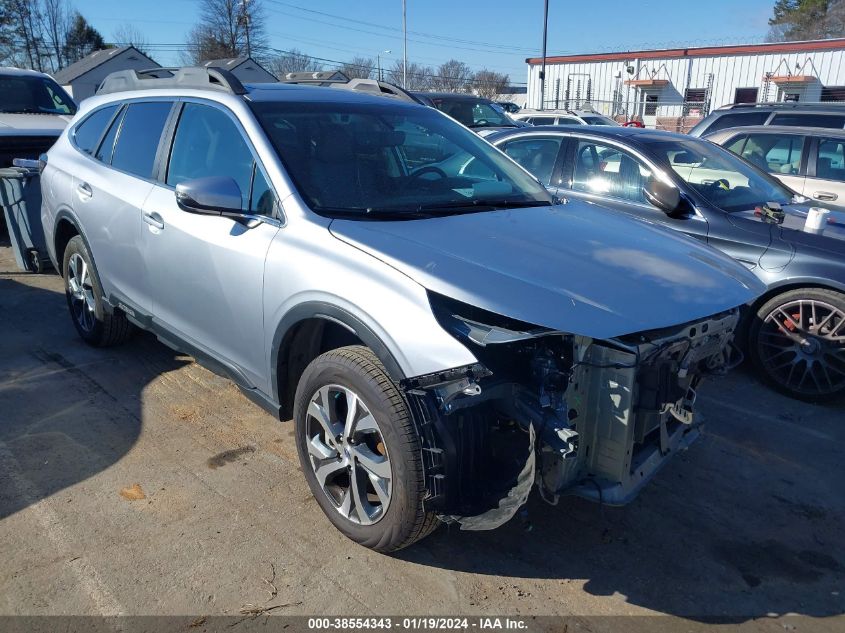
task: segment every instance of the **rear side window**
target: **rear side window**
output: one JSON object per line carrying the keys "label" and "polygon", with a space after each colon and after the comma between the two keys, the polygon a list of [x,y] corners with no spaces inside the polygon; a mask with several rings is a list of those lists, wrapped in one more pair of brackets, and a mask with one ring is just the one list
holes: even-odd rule
{"label": "rear side window", "polygon": [[527,120],[534,125],[553,125],[556,120],[552,117],[533,117]]}
{"label": "rear side window", "polygon": [[110,163],[112,158],[114,147],[114,143],[123,117],[119,114],[112,123],[106,135],[101,143],[96,153],[96,159],[106,163]]}
{"label": "rear side window", "polygon": [[152,177],[154,162],[161,135],[172,106],[170,102],[143,102],[130,104],[124,116],[112,159],[112,166],[123,171],[145,178]]}
{"label": "rear side window", "polygon": [[752,111],[750,112],[734,112],[723,115],[715,119],[711,125],[706,129],[706,133],[710,133],[727,128],[751,125],[763,125],[771,113],[763,111]]}
{"label": "rear side window", "polygon": [[772,125],[801,126],[831,128],[842,129],[845,125],[845,115],[804,113],[785,113],[781,114],[776,114],[772,121]]}
{"label": "rear side window", "polygon": [[78,148],[89,155],[93,155],[105,131],[106,127],[111,120],[117,109],[117,105],[103,108],[94,112],[79,124],[74,131],[74,141]]}
{"label": "rear side window", "polygon": [[819,139],[816,163],[816,177],[835,181],[845,182],[845,141],[838,139]]}
{"label": "rear side window", "polygon": [[554,168],[562,142],[562,138],[526,138],[512,141],[501,146],[504,152],[537,178],[544,184],[550,184]]}

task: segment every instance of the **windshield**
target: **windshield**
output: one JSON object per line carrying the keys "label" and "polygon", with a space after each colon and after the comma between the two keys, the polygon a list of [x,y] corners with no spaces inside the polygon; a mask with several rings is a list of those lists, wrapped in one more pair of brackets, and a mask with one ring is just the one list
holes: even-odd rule
{"label": "windshield", "polygon": [[673,139],[669,140],[651,140],[646,143],[658,159],[671,167],[673,171],[711,203],[725,211],[731,212],[751,210],[765,202],[792,203],[795,194],[779,182],[723,148],[706,141],[695,139]]}
{"label": "windshield", "polygon": [[470,128],[499,127],[516,127],[515,123],[507,115],[501,107],[495,107],[492,103],[481,100],[475,100],[464,98],[453,99],[437,97],[431,99],[436,108],[444,112],[464,125]]}
{"label": "windshield", "polygon": [[540,184],[487,142],[432,108],[366,104],[255,102],[250,104],[302,196],[314,211],[323,215],[380,219],[402,219],[552,204],[552,197]]}
{"label": "windshield", "polygon": [[75,114],[76,107],[73,101],[61,87],[49,78],[36,76],[9,76],[0,75],[0,113],[50,114]]}

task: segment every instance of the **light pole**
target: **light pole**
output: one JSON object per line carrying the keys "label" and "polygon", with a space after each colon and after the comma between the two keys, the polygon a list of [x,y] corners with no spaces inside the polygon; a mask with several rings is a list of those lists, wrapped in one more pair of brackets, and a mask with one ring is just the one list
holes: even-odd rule
{"label": "light pole", "polygon": [[540,110],[544,109],[545,74],[546,68],[547,44],[548,16],[548,0],[545,0],[544,5],[544,29],[543,34],[542,57],[543,57],[540,75]]}
{"label": "light pole", "polygon": [[379,81],[383,81],[382,71],[380,61],[380,54],[389,54],[393,51],[389,50],[384,50],[377,53],[377,77]]}
{"label": "light pole", "polygon": [[407,89],[407,39],[406,6],[406,0],[403,0],[403,86],[402,84],[403,89]]}

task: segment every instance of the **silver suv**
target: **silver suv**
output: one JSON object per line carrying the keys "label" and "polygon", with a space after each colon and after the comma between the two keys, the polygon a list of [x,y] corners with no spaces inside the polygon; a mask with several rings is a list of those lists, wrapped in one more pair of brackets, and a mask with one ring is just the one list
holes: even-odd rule
{"label": "silver suv", "polygon": [[547,501],[571,493],[613,504],[628,502],[667,459],[690,444],[700,432],[691,408],[701,376],[724,371],[738,307],[763,289],[739,264],[694,240],[608,211],[580,212],[583,202],[559,203],[526,171],[476,135],[435,109],[345,90],[272,84],[245,87],[223,70],[183,69],[170,79],[154,79],[131,72],[109,77],[97,97],[90,98],[43,162],[43,216],[52,257],[64,276],[72,321],[83,340],[97,347],[118,343],[139,326],[233,380],[247,395],[283,420],[293,417],[301,467],[319,505],[338,529],[360,544],[382,551],[398,550],[423,537],[444,520],[468,529],[491,529],[511,518],[536,484]]}

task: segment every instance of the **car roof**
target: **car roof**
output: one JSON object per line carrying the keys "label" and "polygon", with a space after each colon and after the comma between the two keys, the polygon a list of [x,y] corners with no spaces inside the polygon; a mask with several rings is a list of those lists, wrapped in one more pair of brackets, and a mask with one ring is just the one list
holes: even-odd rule
{"label": "car roof", "polygon": [[247,93],[246,98],[254,102],[277,102],[281,101],[296,102],[322,102],[375,104],[384,105],[391,104],[397,107],[426,107],[419,104],[409,102],[383,95],[362,92],[327,86],[320,86],[280,83],[259,83],[257,84],[246,84]]}
{"label": "car roof", "polygon": [[416,96],[422,96],[431,99],[447,99],[469,101],[480,101],[489,102],[492,100],[472,94],[460,93],[438,92],[425,92],[415,91],[411,93]]}
{"label": "car roof", "polygon": [[711,114],[722,114],[728,112],[764,110],[770,109],[775,110],[826,110],[841,111],[845,106],[845,102],[838,102],[833,101],[829,102],[776,102],[770,103],[766,102],[745,104],[728,104],[715,109]]}
{"label": "car roof", "polygon": [[740,133],[781,134],[797,134],[813,136],[821,136],[841,138],[845,138],[845,130],[836,128],[812,127],[808,126],[759,125],[755,126],[741,126],[726,128],[717,131],[710,134],[705,134],[704,138],[712,138],[730,136]]}
{"label": "car roof", "polygon": [[13,76],[27,76],[50,77],[47,74],[32,70],[19,68],[15,67],[8,67],[0,66],[0,75]]}
{"label": "car roof", "polygon": [[529,133],[571,134],[576,133],[580,135],[588,134],[589,135],[613,139],[618,138],[634,141],[667,140],[681,138],[685,139],[694,138],[687,135],[674,132],[644,128],[617,126],[547,125],[498,132],[486,138],[492,142],[511,136]]}

